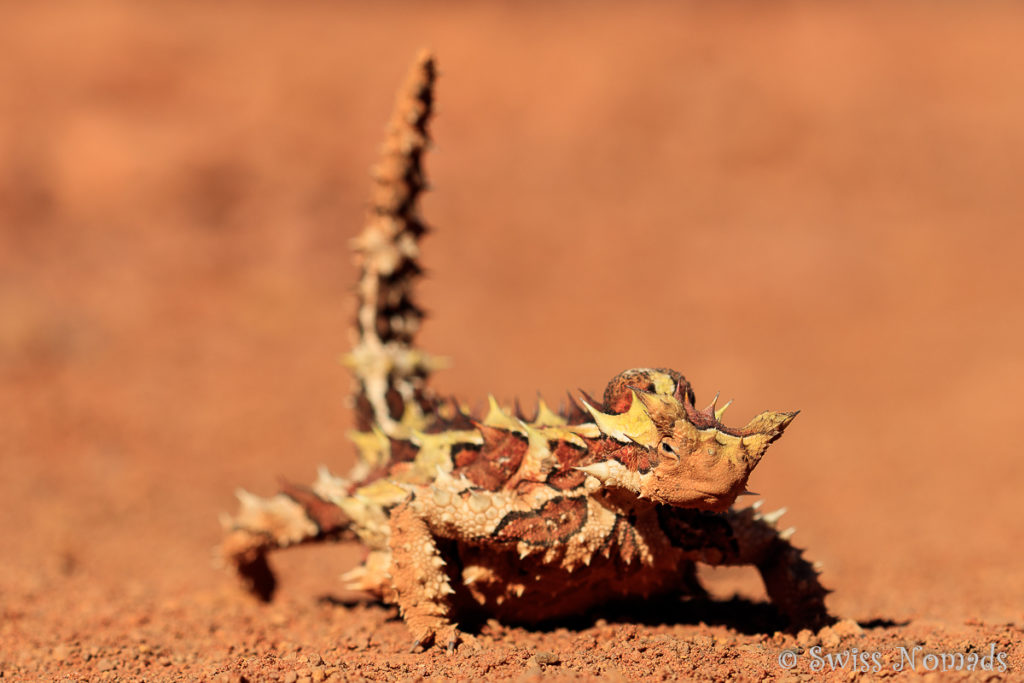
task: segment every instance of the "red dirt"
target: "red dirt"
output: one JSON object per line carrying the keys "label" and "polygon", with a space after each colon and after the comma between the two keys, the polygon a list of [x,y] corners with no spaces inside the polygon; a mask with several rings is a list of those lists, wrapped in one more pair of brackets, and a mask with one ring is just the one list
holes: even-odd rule
{"label": "red dirt", "polygon": [[[1024,670],[1024,519],[1018,502],[1024,464],[1016,438],[1024,363],[1020,349],[1024,196],[1024,13],[1013,4],[637,5],[336,6],[332,4],[30,6],[10,3],[0,26],[0,337],[0,672],[4,680],[86,679],[507,678],[775,677],[783,648],[804,649],[795,671],[812,675],[810,649],[880,651],[887,668],[901,645],[939,652],[1006,652],[1010,678]],[[823,561],[834,613],[862,623],[797,637],[773,633],[760,606],[743,601],[621,614],[544,631],[484,624],[455,653],[406,654],[410,636],[391,608],[348,603],[335,578],[359,559],[351,547],[301,549],[274,556],[283,583],[276,603],[257,605],[210,563],[219,512],[233,509],[235,486],[269,494],[280,476],[309,482],[321,462],[343,471],[353,455],[346,442],[348,378],[336,360],[348,343],[353,276],[346,245],[361,221],[368,176],[397,85],[417,47],[435,48],[442,73],[425,214],[437,230],[424,245],[429,276],[419,299],[431,310],[422,345],[456,360],[435,386],[465,397],[559,396],[566,388],[596,391],[617,371],[638,365],[675,366],[703,396],[737,397],[732,417],[738,423],[764,408],[804,410],[750,481],[769,507],[784,505],[812,559]],[[715,595],[764,598],[753,572],[709,573]]]}

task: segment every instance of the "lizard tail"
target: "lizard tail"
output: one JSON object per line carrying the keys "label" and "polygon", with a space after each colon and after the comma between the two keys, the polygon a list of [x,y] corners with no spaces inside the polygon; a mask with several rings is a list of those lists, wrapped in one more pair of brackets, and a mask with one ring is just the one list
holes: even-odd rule
{"label": "lizard tail", "polygon": [[418,198],[426,186],[421,159],[430,141],[426,128],[433,110],[433,91],[436,75],[434,59],[424,51],[417,58],[399,94],[379,163],[373,168],[373,187],[365,227],[353,244],[359,275],[357,290],[356,343],[345,359],[355,378],[354,401],[357,431],[368,431],[376,424],[387,436],[402,436],[425,425],[433,415],[433,402],[427,388],[427,377],[442,364],[414,346],[414,338],[424,316],[412,299],[413,284],[421,272],[418,262],[419,240],[427,229],[418,216]]}
{"label": "lizard tail", "polygon": [[[424,315],[412,299],[413,283],[420,273],[418,240],[427,230],[418,217],[418,197],[425,188],[421,157],[429,143],[427,124],[432,113],[435,70],[433,58],[427,53],[420,53],[398,97],[381,158],[373,170],[374,183],[365,226],[353,245],[360,274],[357,289],[356,344],[346,359],[355,377],[356,439],[363,460],[355,478],[361,481],[372,467],[383,463],[390,454],[387,437],[407,437],[412,430],[423,428],[435,419],[435,406],[444,407],[427,392],[426,379],[441,363],[414,347],[414,337]],[[300,544],[352,540],[356,538],[351,519],[338,503],[346,498],[350,482],[327,476],[327,489],[316,491],[282,483],[281,492],[267,499],[239,490],[239,514],[221,518],[226,537],[217,552],[218,563],[232,567],[250,591],[269,601],[277,583],[266,557],[272,551]]]}

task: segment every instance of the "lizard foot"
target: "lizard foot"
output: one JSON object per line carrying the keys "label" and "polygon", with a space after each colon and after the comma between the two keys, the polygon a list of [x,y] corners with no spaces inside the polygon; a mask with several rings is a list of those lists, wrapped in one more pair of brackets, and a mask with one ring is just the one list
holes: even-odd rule
{"label": "lizard foot", "polygon": [[444,646],[448,654],[453,654],[460,640],[460,635],[456,625],[450,623],[443,619],[435,619],[436,624],[426,624],[422,623],[417,626],[412,626],[414,641],[409,651],[411,653],[428,650],[431,645]]}

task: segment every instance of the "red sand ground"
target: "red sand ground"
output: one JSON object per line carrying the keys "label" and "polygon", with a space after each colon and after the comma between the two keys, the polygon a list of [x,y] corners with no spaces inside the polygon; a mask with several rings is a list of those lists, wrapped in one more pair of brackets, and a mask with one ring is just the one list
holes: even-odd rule
{"label": "red sand ground", "polygon": [[[1007,652],[1010,678],[1024,672],[1024,518],[1019,503],[1024,466],[1019,440],[1024,230],[1024,12],[1012,4],[638,5],[337,6],[333,3],[196,5],[152,3],[52,9],[8,2],[0,11],[0,658],[2,679],[282,680],[366,677],[757,678],[786,675],[777,662],[783,648],[879,651],[887,668],[903,645],[931,651]],[[427,243],[421,301],[433,312],[422,344],[457,361],[436,386],[467,397],[559,396],[566,388],[595,390],[624,367],[661,363],[682,369],[702,396],[735,396],[734,421],[768,408],[804,410],[751,481],[770,507],[786,505],[799,542],[824,565],[834,613],[861,623],[800,637],[772,633],[763,608],[745,601],[604,617],[545,631],[486,624],[454,654],[406,654],[409,636],[391,608],[348,604],[335,579],[359,557],[356,548],[310,548],[277,555],[281,594],[269,607],[252,602],[209,559],[236,485],[269,494],[278,475],[309,482],[321,462],[343,471],[350,462],[345,372],[335,361],[347,345],[353,277],[346,242],[359,228],[370,167],[398,84],[417,47],[435,48],[442,69],[426,214],[437,230]],[[742,570],[706,576],[717,597],[764,598],[755,574]],[[815,678],[805,650],[794,672]]]}

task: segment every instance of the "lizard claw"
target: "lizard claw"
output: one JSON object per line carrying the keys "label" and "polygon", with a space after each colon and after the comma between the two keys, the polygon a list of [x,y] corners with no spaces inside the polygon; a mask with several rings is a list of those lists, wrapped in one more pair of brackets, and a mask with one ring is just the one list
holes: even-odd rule
{"label": "lizard claw", "polygon": [[408,651],[409,653],[426,652],[433,645],[440,647],[442,643],[445,643],[445,648],[448,655],[454,653],[458,644],[460,639],[457,627],[449,624],[433,628],[428,628],[421,630]]}
{"label": "lizard claw", "polygon": [[446,650],[449,655],[454,653],[460,640],[460,634],[456,625],[449,625],[440,632],[438,634],[438,641],[442,641],[440,637],[442,633],[447,634],[447,639]]}

